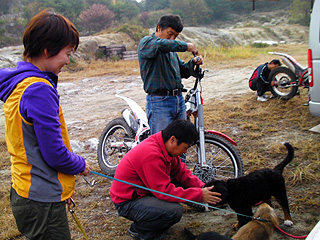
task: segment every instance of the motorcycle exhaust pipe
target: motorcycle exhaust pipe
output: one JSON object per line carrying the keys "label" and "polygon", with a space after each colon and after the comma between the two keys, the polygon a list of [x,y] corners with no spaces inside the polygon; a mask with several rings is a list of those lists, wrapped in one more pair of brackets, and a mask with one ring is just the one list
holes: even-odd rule
{"label": "motorcycle exhaust pipe", "polygon": [[286,66],[290,69],[291,69],[294,74],[295,72],[295,67],[293,65],[287,58],[281,57],[281,59]]}

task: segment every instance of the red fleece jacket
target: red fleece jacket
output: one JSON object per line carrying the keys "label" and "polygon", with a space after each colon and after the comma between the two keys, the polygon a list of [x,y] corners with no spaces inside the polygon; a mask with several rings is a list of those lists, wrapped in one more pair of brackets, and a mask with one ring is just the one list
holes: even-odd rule
{"label": "red fleece jacket", "polygon": [[[151,136],[139,144],[127,153],[120,162],[115,173],[115,178],[139,185],[145,187],[179,197],[198,202],[202,202],[202,192],[201,187],[205,184],[195,176],[187,168],[185,164],[181,162],[180,157],[170,157],[165,147],[161,132],[159,132]],[[110,189],[111,200],[117,204],[127,201],[132,200],[137,193],[139,198],[152,194],[159,199],[171,202],[185,202],[185,201],[154,192],[152,192],[114,180]],[[170,176],[176,179],[181,183],[188,188],[184,189],[173,184],[172,185]]]}

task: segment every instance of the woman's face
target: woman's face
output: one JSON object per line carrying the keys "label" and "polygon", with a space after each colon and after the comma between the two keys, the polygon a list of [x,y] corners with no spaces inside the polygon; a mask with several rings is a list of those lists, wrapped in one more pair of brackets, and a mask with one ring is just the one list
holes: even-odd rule
{"label": "woman's face", "polygon": [[45,71],[49,71],[52,72],[57,75],[60,73],[62,68],[70,63],[70,57],[73,50],[73,49],[74,48],[69,45],[60,50],[60,52],[56,55],[45,59],[44,68],[45,66]]}

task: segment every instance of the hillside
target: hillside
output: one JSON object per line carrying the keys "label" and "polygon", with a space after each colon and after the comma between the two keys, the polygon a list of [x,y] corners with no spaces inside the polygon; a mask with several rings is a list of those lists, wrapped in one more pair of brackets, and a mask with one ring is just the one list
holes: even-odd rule
{"label": "hillside", "polygon": [[[198,46],[206,46],[210,45],[217,46],[246,45],[254,43],[256,41],[270,41],[274,43],[297,44],[304,44],[308,42],[308,27],[299,25],[292,25],[288,23],[288,16],[285,11],[278,11],[271,13],[254,12],[248,15],[242,16],[235,16],[233,21],[219,22],[213,25],[194,27],[185,27],[182,33],[179,35],[178,40],[181,40],[194,43]],[[137,49],[137,43],[125,33],[110,33],[91,36],[87,36],[81,37],[81,43],[75,57],[92,57],[100,45],[106,45],[125,44],[128,51],[133,51]],[[17,61],[22,59],[22,46],[17,46],[13,47],[0,48],[0,68],[14,66]],[[155,28],[151,28],[150,33],[154,32]]]}

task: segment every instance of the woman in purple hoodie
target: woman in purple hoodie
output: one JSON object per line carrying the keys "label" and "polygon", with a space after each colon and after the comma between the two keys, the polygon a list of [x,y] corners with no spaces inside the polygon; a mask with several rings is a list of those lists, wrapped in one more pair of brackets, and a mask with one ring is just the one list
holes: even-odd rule
{"label": "woman in purple hoodie", "polygon": [[24,54],[24,61],[18,62],[16,68],[6,68],[0,70],[0,98],[4,103],[6,141],[11,162],[12,185],[10,197],[12,209],[19,231],[29,239],[71,239],[66,212],[66,202],[70,202],[75,186],[75,179],[74,175],[79,174],[87,175],[90,171],[90,167],[83,158],[71,152],[70,142],[57,91],[58,75],[61,71],[62,67],[69,64],[71,52],[77,49],[79,42],[79,34],[73,24],[63,16],[53,13],[48,10],[44,10],[31,19],[23,36]]}

